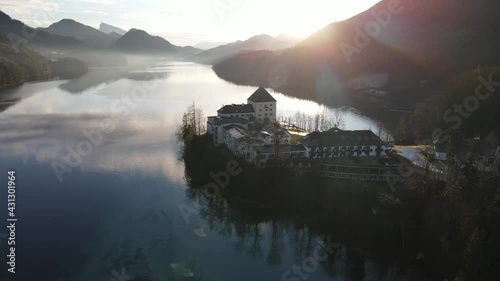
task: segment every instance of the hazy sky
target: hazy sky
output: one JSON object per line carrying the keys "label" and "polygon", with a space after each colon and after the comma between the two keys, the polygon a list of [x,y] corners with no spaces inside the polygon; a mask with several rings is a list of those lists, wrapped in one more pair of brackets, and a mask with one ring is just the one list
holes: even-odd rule
{"label": "hazy sky", "polygon": [[305,37],[330,23],[348,18],[374,5],[379,0],[356,0],[352,1],[328,0],[174,0],[0,0],[0,9],[13,17],[33,26],[47,26],[64,18],[70,18],[85,24],[98,27],[101,22],[108,23],[127,30],[131,28],[143,29],[153,34],[163,36],[173,43],[180,45],[194,44],[200,41],[223,41],[227,42],[248,38],[254,35],[263,34],[277,35],[284,33]]}

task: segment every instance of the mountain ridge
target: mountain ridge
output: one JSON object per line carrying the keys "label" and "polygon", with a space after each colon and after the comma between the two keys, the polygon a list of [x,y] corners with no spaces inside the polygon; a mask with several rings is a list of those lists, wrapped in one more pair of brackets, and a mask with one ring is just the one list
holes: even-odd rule
{"label": "mountain ridge", "polygon": [[[405,97],[412,103],[421,98],[424,90],[421,86],[422,81],[443,81],[451,78],[454,74],[474,68],[480,65],[500,64],[500,56],[496,51],[500,46],[499,40],[495,40],[499,31],[500,19],[496,15],[500,13],[500,4],[492,0],[480,0],[476,1],[454,0],[433,1],[429,0],[413,1],[409,0],[401,1],[396,13],[389,13],[390,20],[383,27],[374,15],[388,14],[389,5],[399,1],[383,0],[370,9],[344,21],[333,23],[316,32],[293,48],[284,51],[264,52],[251,52],[226,59],[214,65],[213,70],[222,78],[235,83],[255,86],[263,84],[298,97],[331,104],[341,99],[350,99],[348,82],[363,74],[376,73],[388,73],[388,80],[384,88],[393,96]],[[365,28],[374,22],[380,26],[376,36],[368,36]],[[355,45],[357,40],[360,44],[362,38],[369,43]]]}
{"label": "mountain ridge", "polygon": [[162,37],[151,35],[143,30],[133,28],[115,42],[111,47],[114,50],[129,53],[138,54],[136,53],[163,55],[174,55],[189,56],[198,53],[200,50],[190,46],[181,47],[173,44]]}
{"label": "mountain ridge", "polygon": [[223,59],[237,54],[243,52],[261,50],[277,50],[291,47],[298,43],[299,39],[281,37],[282,39],[265,34],[261,34],[252,37],[244,41],[240,40],[213,48],[202,52],[190,58],[196,62],[207,64],[213,64]]}
{"label": "mountain ridge", "polygon": [[107,48],[111,46],[116,42],[117,38],[116,36],[107,34],[87,25],[85,25],[72,19],[63,19],[60,21],[52,24],[46,28],[38,28],[38,30],[42,30],[51,34],[56,35],[71,37],[76,39],[84,43],[87,47],[91,48],[95,48],[102,49]]}
{"label": "mountain ridge", "polygon": [[[4,12],[0,10],[0,35],[9,39],[11,43],[16,45],[24,43],[46,47],[59,48],[84,48],[85,46],[82,42],[74,38],[66,36],[54,35],[47,32],[29,27],[20,21],[12,18]],[[27,38],[26,34],[33,35]]]}
{"label": "mountain ridge", "polygon": [[116,26],[115,26],[101,22],[98,30],[104,33],[109,34],[113,33],[113,32],[121,36],[125,35],[128,32]]}

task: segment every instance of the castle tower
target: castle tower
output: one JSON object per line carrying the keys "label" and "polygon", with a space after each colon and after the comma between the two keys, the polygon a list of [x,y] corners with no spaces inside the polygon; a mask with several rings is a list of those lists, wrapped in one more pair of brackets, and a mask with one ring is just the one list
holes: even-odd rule
{"label": "castle tower", "polygon": [[261,86],[248,98],[247,103],[253,105],[255,112],[255,119],[259,122],[265,123],[272,122],[276,121],[277,109],[277,102],[272,96],[265,88]]}

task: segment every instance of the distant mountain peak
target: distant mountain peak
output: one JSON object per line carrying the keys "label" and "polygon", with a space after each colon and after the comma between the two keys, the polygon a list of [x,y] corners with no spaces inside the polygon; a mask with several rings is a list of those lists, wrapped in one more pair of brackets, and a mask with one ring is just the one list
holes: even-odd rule
{"label": "distant mountain peak", "polygon": [[191,58],[197,62],[212,64],[221,60],[222,59],[235,55],[241,52],[244,52],[260,50],[275,50],[289,48],[297,44],[299,41],[295,39],[278,39],[267,34],[261,34],[252,37],[244,41],[238,41],[224,45],[219,46],[205,51]]}
{"label": "distant mountain peak", "polygon": [[131,34],[134,33],[145,35],[150,35],[149,33],[144,30],[140,29],[133,28],[128,31],[130,32],[126,32]]}
{"label": "distant mountain peak", "polygon": [[223,45],[227,44],[227,42],[215,41],[201,41],[194,45],[195,48],[198,48],[202,50],[206,50],[210,49]]}
{"label": "distant mountain peak", "polygon": [[[45,31],[45,29],[38,29],[39,31],[36,36],[30,39],[29,42],[30,45],[40,45],[53,47],[72,48],[78,48],[83,46],[82,42],[76,39],[69,36],[62,36]],[[0,24],[3,28],[0,28],[0,35],[5,37],[11,34],[15,34],[21,38],[24,38],[27,30],[29,34],[33,33],[34,29],[26,25],[22,22],[18,20],[14,19],[5,13],[0,10]]]}
{"label": "distant mountain peak", "polygon": [[143,30],[132,28],[118,40],[113,46],[114,48],[125,51],[130,52],[134,52],[161,53],[173,53],[177,52],[176,47],[162,37],[150,35],[150,34]]}
{"label": "distant mountain peak", "polygon": [[113,32],[118,34],[120,35],[124,35],[128,32],[116,26],[115,26],[101,22],[99,29],[99,31],[103,32],[107,34],[113,33]]}
{"label": "distant mountain peak", "polygon": [[58,22],[52,24],[47,28],[40,29],[55,35],[68,36],[76,39],[82,42],[89,47],[94,48],[106,48],[111,46],[119,37],[111,35],[111,36],[92,27],[81,23],[76,21],[72,19],[63,19]]}
{"label": "distant mountain peak", "polygon": [[66,23],[79,24],[84,25],[72,19],[69,19],[65,18],[67,19],[63,19],[56,23],[53,24],[62,23]]}

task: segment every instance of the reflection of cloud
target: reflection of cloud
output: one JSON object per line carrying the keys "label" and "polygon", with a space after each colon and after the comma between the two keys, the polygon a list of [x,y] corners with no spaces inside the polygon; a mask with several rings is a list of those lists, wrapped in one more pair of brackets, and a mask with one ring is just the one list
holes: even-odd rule
{"label": "reflection of cloud", "polygon": [[168,73],[164,72],[160,72],[144,71],[141,72],[133,71],[129,68],[120,68],[118,69],[101,69],[93,70],[83,76],[69,81],[59,86],[59,88],[71,93],[81,93],[91,88],[96,87],[102,84],[114,82],[124,78],[127,78],[136,81],[148,81],[156,79],[162,79],[167,77]]}
{"label": "reflection of cloud", "polygon": [[[126,174],[138,173],[156,176],[163,176],[169,180],[178,183],[183,183],[184,168],[177,160],[177,146],[175,138],[171,131],[163,127],[164,123],[161,117],[154,115],[130,115],[116,124],[116,129],[108,134],[103,134],[102,143],[92,147],[92,152],[87,156],[83,156],[83,162],[76,169],[86,172],[96,172]],[[0,155],[18,157],[24,159],[34,158],[38,162],[50,165],[56,161],[66,166],[67,146],[75,149],[79,143],[89,140],[82,131],[96,129],[94,125],[109,117],[107,115],[91,114],[45,115],[16,115],[16,119],[0,122]]]}

